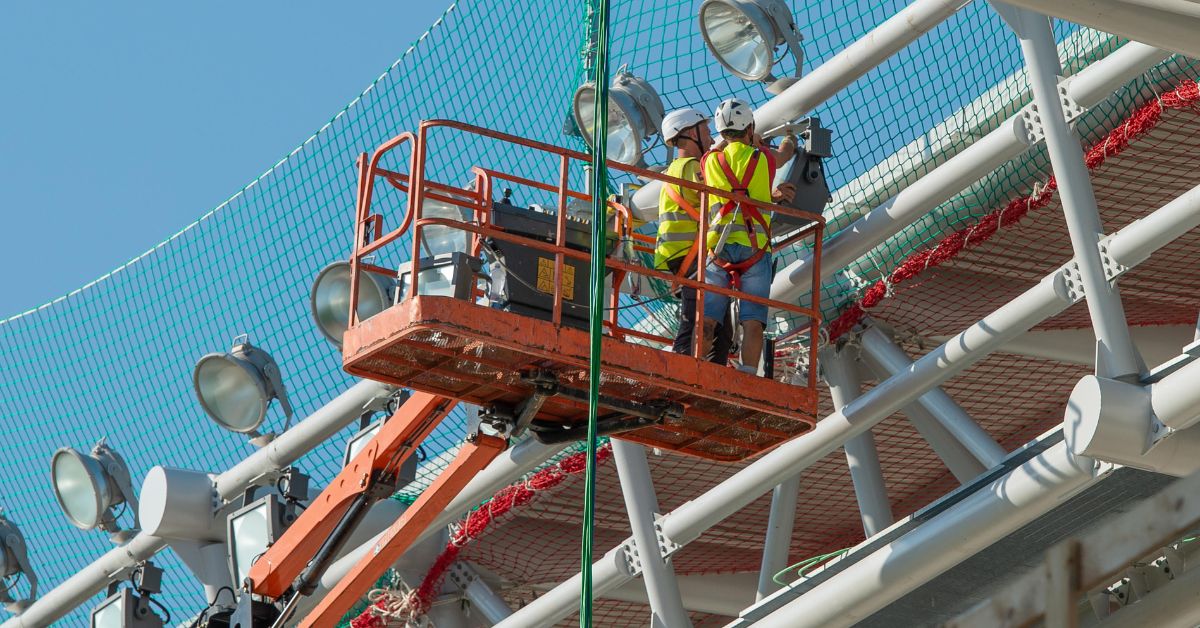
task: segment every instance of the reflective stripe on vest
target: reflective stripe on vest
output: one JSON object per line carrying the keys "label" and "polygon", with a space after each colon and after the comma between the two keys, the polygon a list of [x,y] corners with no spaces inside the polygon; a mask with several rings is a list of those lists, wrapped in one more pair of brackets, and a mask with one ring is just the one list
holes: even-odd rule
{"label": "reflective stripe on vest", "polygon": [[[687,199],[688,195],[699,196],[694,190],[680,190],[678,185],[667,184],[662,187],[659,200],[659,222],[655,255],[655,268],[666,271],[668,263],[673,260],[686,257],[691,250],[697,237],[699,213],[694,204]],[[696,158],[679,158],[672,162],[664,174],[675,178],[686,179],[685,171],[690,163],[697,162]]]}
{"label": "reflective stripe on vest", "polygon": [[[769,158],[756,149],[741,142],[732,142],[719,153],[713,152],[706,154],[703,161],[704,181],[712,187],[732,191],[736,190],[754,200],[770,203],[771,199]],[[737,244],[761,249],[769,246],[770,213],[754,211],[753,206],[744,211],[736,204],[729,206],[729,199],[713,194],[709,196],[710,229],[707,235],[708,246],[713,249],[719,240],[721,232],[729,225],[729,234],[725,241],[729,244]],[[749,238],[752,231],[754,235],[754,242]],[[718,153],[724,156],[723,160],[717,158]]]}

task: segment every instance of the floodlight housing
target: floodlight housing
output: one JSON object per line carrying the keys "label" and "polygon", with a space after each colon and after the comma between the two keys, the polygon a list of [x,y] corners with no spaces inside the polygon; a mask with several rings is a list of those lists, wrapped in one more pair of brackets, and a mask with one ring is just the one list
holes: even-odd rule
{"label": "floodlight housing", "polygon": [[90,619],[91,628],[163,628],[164,621],[149,608],[149,594],[139,596],[131,588],[123,587],[113,593],[92,611]]}
{"label": "floodlight housing", "polygon": [[[458,251],[420,259],[418,265],[419,270],[418,293],[422,296],[444,296],[464,300],[472,299],[482,268],[482,260]],[[412,267],[411,263],[403,263],[400,268],[396,296],[396,304],[404,299],[411,284]]]}
{"label": "floodlight housing", "polygon": [[[386,419],[382,418],[362,429],[350,438],[346,445],[343,462],[345,468],[369,443],[381,429]],[[398,489],[415,480],[420,461],[417,455],[410,455],[401,465],[397,473],[395,484]]]}
{"label": "floodlight housing", "polygon": [[[430,257],[457,252],[467,253],[473,233],[445,225],[432,224],[421,227],[421,247],[424,255]],[[439,218],[462,222],[471,222],[473,211],[461,205],[426,196],[423,200],[420,214],[422,218]],[[437,189],[437,195],[458,199],[464,204],[475,204],[465,193],[460,194]]]}
{"label": "floodlight housing", "polygon": [[[313,283],[310,295],[310,308],[317,327],[323,336],[338,348],[342,348],[343,336],[349,325],[351,267],[349,261],[340,261],[330,264],[320,271]],[[381,312],[393,303],[396,285],[396,279],[373,272],[364,270],[360,275],[357,315],[359,320],[366,320]]]}
{"label": "floodlight housing", "polygon": [[[642,139],[649,139],[658,134],[665,114],[664,106],[660,97],[648,81],[625,71],[618,71],[614,77],[609,92],[606,158],[629,165],[644,165]],[[589,82],[577,88],[573,100],[573,109],[576,126],[590,147],[592,143],[596,87],[594,82]]]}
{"label": "floodlight housing", "polygon": [[[7,519],[0,510],[0,601],[9,612],[18,615],[28,608],[37,597],[37,577],[29,561],[27,546],[23,536],[16,524]],[[15,580],[23,575],[29,583],[29,594],[23,598],[13,598]]]}
{"label": "floodlight housing", "polygon": [[193,385],[202,407],[213,420],[229,431],[258,436],[257,430],[264,420],[271,400],[278,399],[286,417],[290,421],[292,410],[278,365],[267,352],[253,346],[243,337],[238,338],[229,352],[207,354],[198,361],[193,371]]}
{"label": "floodlight housing", "polygon": [[[803,61],[803,55],[800,45],[802,37],[785,2],[781,0],[703,0],[699,10],[699,25],[704,41],[718,62],[734,75],[745,80],[765,83],[769,92],[778,94],[800,78]],[[775,56],[777,48],[785,44],[797,63],[794,77],[776,78],[771,72],[776,61]]]}
{"label": "floodlight housing", "polygon": [[281,503],[278,496],[271,493],[245,506],[229,515],[227,522],[227,541],[229,565],[231,577],[236,587],[240,587],[248,575],[255,559],[266,551],[284,532],[289,522],[285,518],[285,505]]}
{"label": "floodlight housing", "polygon": [[85,530],[98,528],[114,534],[114,541],[124,542],[131,534],[117,534],[122,531],[112,510],[118,505],[127,504],[134,514],[134,528],[138,527],[138,500],[132,488],[130,473],[124,459],[101,439],[92,449],[90,453],[84,453],[69,447],[60,448],[52,455],[51,466],[52,484],[57,501],[72,525]]}
{"label": "floodlight housing", "polygon": [[381,418],[362,429],[351,437],[346,444],[343,462],[343,467],[347,466],[363,449],[379,431],[385,420]]}

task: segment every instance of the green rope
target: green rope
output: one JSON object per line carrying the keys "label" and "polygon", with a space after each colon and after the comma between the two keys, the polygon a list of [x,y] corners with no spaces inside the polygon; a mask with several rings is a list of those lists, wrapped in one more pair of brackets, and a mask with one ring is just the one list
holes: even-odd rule
{"label": "green rope", "polygon": [[592,624],[593,587],[592,576],[593,533],[595,502],[596,434],[601,362],[605,244],[607,173],[606,167],[608,92],[608,29],[609,13],[608,0],[597,0],[594,18],[595,72],[594,126],[592,132],[592,170],[591,271],[589,381],[589,393],[587,451],[581,568],[582,591],[579,618],[581,628],[590,628]]}
{"label": "green rope", "polygon": [[772,578],[773,582],[782,586],[786,586],[790,584],[780,579],[791,570],[799,569],[797,576],[798,579],[805,577],[805,573],[809,570],[833,558],[846,554],[850,548],[844,548],[833,552],[812,557],[799,562],[788,567],[775,574]]}

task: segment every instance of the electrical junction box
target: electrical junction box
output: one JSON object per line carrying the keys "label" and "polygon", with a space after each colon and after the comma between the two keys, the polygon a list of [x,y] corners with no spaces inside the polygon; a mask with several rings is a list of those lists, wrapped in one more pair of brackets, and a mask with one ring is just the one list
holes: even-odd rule
{"label": "electrical junction box", "polygon": [[[776,176],[775,184],[792,183],[797,190],[793,200],[781,205],[820,215],[831,199],[822,160],[832,155],[832,130],[821,127],[819,118],[811,117],[799,123],[807,128],[800,133],[800,143],[795,156],[789,163],[790,169]],[[810,225],[812,221],[776,214],[772,219],[772,234],[776,241]]]}

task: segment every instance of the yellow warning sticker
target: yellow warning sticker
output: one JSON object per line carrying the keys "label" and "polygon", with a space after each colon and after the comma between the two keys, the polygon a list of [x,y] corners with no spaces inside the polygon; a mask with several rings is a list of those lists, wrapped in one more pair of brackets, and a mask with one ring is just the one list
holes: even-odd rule
{"label": "yellow warning sticker", "polygon": [[[554,268],[555,262],[553,258],[538,257],[538,266],[537,290],[549,294],[554,294]],[[562,289],[564,300],[574,300],[575,268],[565,263],[563,264]]]}

